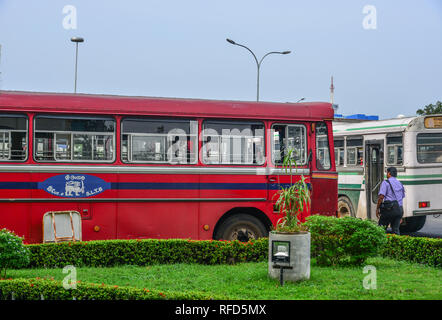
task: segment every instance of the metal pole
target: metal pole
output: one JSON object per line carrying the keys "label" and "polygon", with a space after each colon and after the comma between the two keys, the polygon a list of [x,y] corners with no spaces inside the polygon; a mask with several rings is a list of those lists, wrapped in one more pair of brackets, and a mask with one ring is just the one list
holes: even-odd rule
{"label": "metal pole", "polygon": [[76,42],[76,51],[75,68],[75,72],[74,89],[74,93],[76,93],[77,89],[77,72],[78,56],[78,42]]}
{"label": "metal pole", "polygon": [[284,282],[283,277],[283,273],[284,269],[281,265],[280,270],[280,285],[283,286]]}
{"label": "metal pole", "polygon": [[257,101],[259,101],[259,88],[260,72],[260,62],[257,67]]}
{"label": "metal pole", "polygon": [[75,71],[74,88],[74,93],[76,93],[77,89],[77,74],[78,56],[78,44],[84,42],[84,39],[80,37],[72,37],[71,40],[73,43],[74,41],[76,45],[76,49],[75,66]]}
{"label": "metal pole", "polygon": [[257,68],[257,101],[259,101],[259,96],[260,74],[260,70],[261,64],[264,58],[269,55],[272,54],[287,54],[291,53],[291,51],[275,52],[270,52],[266,54],[262,57],[260,61],[259,62],[256,56],[251,49],[241,44],[239,44],[230,39],[227,39],[225,40],[231,44],[239,46],[244,48],[248,50],[253,56],[256,62]]}
{"label": "metal pole", "polygon": [[1,91],[2,79],[1,64],[1,54],[2,46],[0,43],[0,89]]}

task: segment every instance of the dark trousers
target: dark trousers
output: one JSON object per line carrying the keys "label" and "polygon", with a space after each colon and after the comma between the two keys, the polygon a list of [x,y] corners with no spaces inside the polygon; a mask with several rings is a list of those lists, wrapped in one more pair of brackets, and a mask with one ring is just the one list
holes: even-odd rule
{"label": "dark trousers", "polygon": [[378,224],[386,228],[390,225],[391,225],[392,232],[395,234],[400,235],[400,231],[399,230],[400,224],[403,214],[403,207],[398,205],[395,205],[392,210],[389,211],[391,212],[385,213],[381,212],[380,218]]}

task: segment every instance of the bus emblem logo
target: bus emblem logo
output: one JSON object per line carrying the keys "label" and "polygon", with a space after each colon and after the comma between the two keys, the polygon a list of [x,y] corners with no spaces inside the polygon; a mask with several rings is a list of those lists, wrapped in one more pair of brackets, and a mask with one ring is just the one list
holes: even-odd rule
{"label": "bus emblem logo", "polygon": [[61,175],[57,175],[49,178],[42,182],[38,182],[38,188],[56,196],[68,198],[81,198],[95,196],[111,188],[111,184],[96,176],[81,174],[65,174]]}

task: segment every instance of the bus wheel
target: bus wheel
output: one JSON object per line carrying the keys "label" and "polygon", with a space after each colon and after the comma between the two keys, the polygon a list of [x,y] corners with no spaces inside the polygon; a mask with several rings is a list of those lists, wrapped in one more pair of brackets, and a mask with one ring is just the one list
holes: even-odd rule
{"label": "bus wheel", "polygon": [[253,216],[245,214],[237,214],[226,219],[219,228],[214,238],[217,240],[238,240],[242,242],[246,242],[252,239],[256,239],[268,236],[268,231],[264,224],[260,220]]}
{"label": "bus wheel", "polygon": [[338,217],[346,217],[348,216],[355,217],[355,212],[352,204],[348,197],[344,196],[340,196],[338,199]]}
{"label": "bus wheel", "polygon": [[418,216],[414,217],[408,217],[404,218],[404,223],[400,225],[400,233],[407,233],[416,232],[421,229],[424,225],[426,221],[426,216]]}

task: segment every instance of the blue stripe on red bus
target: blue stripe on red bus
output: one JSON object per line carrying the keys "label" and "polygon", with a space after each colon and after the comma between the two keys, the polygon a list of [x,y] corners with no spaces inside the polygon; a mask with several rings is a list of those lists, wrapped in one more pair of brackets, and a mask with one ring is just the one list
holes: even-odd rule
{"label": "blue stripe on red bus", "polygon": [[[196,190],[200,189],[207,190],[268,190],[266,189],[277,190],[281,188],[278,184],[256,183],[165,183],[153,182],[149,183],[143,182],[113,182],[111,185],[111,189],[118,190]],[[38,182],[0,182],[0,189],[38,189]],[[291,184],[281,184],[281,187],[286,187]]]}
{"label": "blue stripe on red bus", "polygon": [[120,182],[118,183],[111,183],[111,189],[128,190],[138,189],[157,190],[196,190],[200,189],[219,190],[267,190],[267,183],[142,183],[132,183]]}
{"label": "blue stripe on red bus", "polygon": [[38,189],[38,182],[0,182],[0,189]]}

